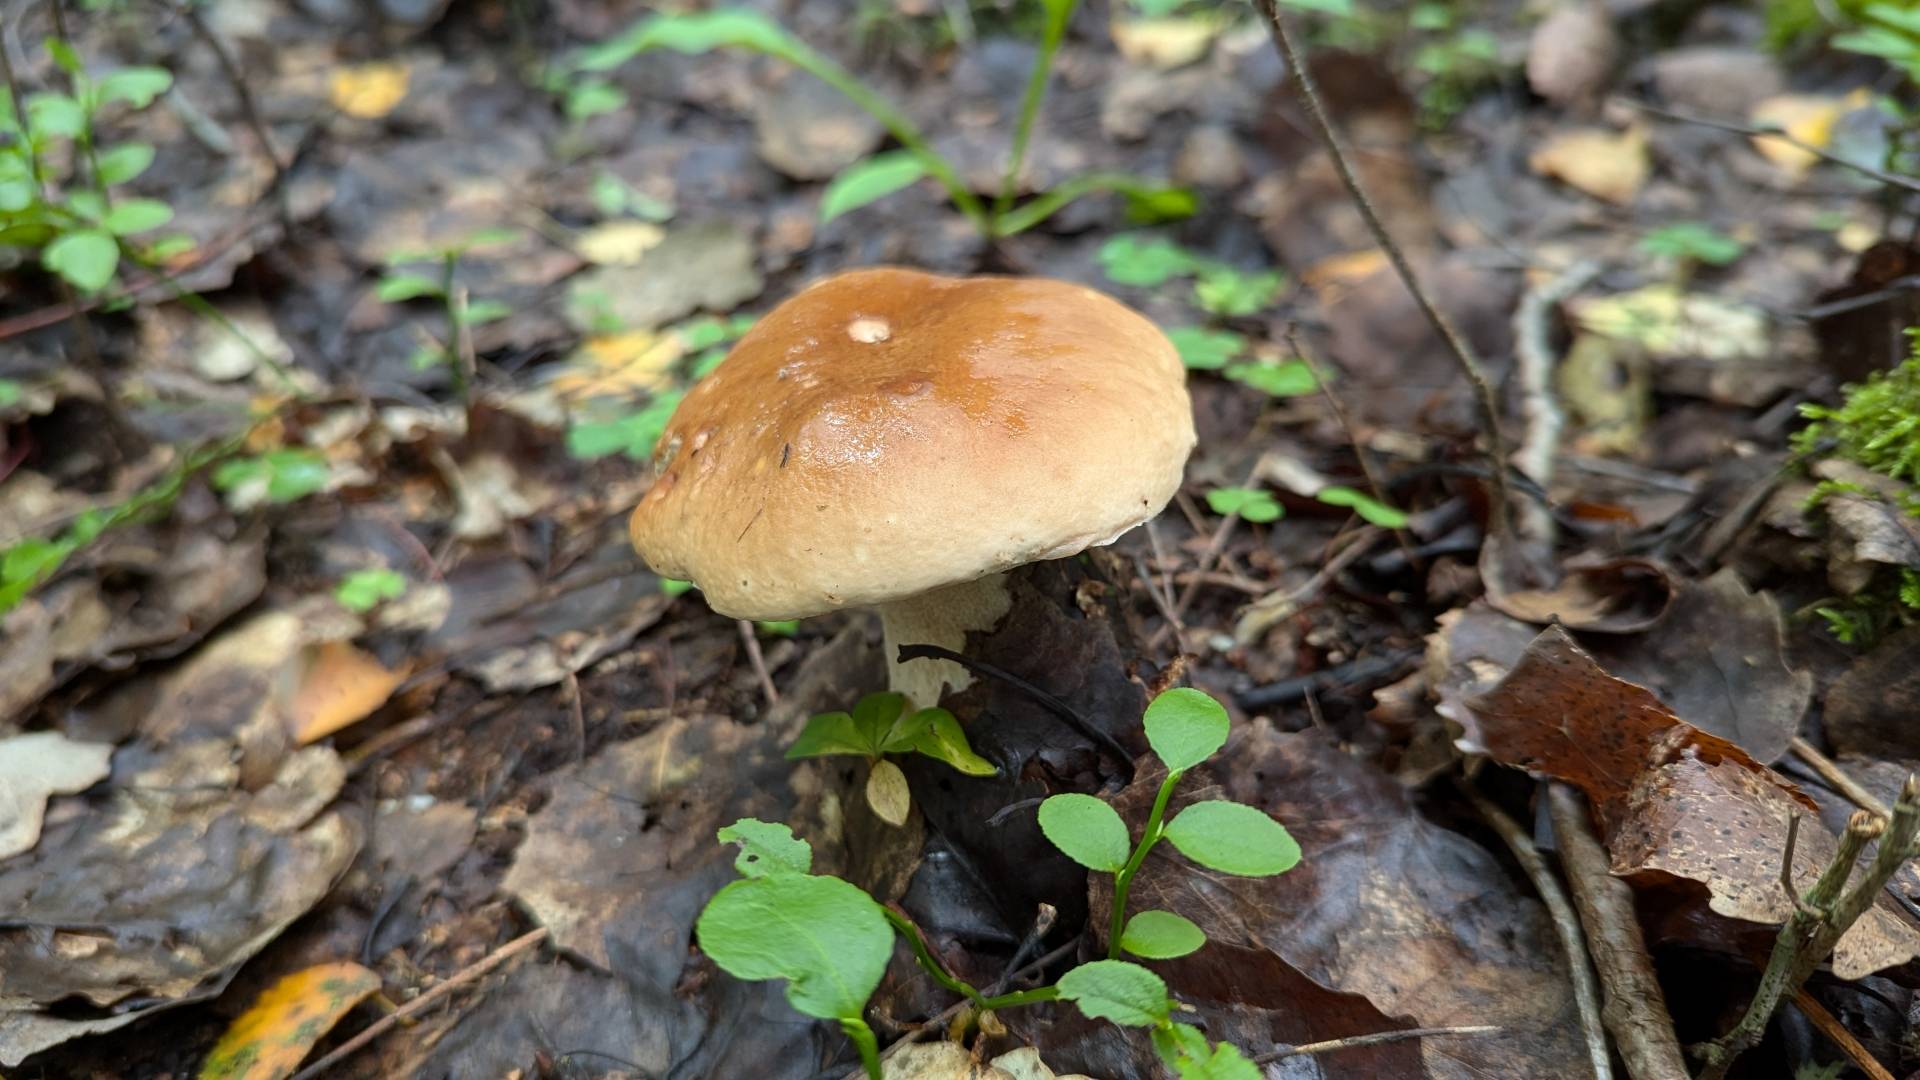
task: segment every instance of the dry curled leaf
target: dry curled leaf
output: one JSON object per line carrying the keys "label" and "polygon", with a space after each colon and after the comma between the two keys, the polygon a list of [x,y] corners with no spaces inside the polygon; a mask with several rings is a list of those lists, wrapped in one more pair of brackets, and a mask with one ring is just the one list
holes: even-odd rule
{"label": "dry curled leaf", "polygon": [[1622,132],[1599,129],[1578,129],[1555,136],[1530,156],[1529,165],[1537,174],[1557,179],[1586,194],[1620,206],[1631,203],[1652,174],[1646,130],[1637,124]]}
{"label": "dry curled leaf", "polygon": [[1493,537],[1481,548],[1480,568],[1490,604],[1507,615],[1535,624],[1556,623],[1581,631],[1614,634],[1636,633],[1653,627],[1667,614],[1677,587],[1672,573],[1660,563],[1640,558],[1617,558],[1566,566],[1556,570],[1546,556],[1508,538]]}

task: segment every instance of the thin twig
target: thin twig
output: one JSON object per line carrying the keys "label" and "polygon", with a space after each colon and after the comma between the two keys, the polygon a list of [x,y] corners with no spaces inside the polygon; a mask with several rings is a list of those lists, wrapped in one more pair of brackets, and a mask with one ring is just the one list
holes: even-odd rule
{"label": "thin twig", "polygon": [[[1596,261],[1582,261],[1526,292],[1517,308],[1513,320],[1518,379],[1522,394],[1522,411],[1527,423],[1513,465],[1544,489],[1549,486],[1565,420],[1552,382],[1557,361],[1549,336],[1550,315],[1557,306],[1596,277],[1603,267]],[[1550,542],[1555,528],[1551,512],[1542,505],[1530,503],[1521,508],[1519,526],[1521,534],[1537,541]]]}
{"label": "thin twig", "polygon": [[294,1075],[290,1080],[311,1080],[324,1074],[327,1069],[365,1046],[402,1021],[421,1012],[462,986],[480,979],[509,960],[546,940],[549,932],[546,928],[539,928],[521,936],[495,950],[487,956],[424,992],[418,997],[380,1018],[333,1051]]}
{"label": "thin twig", "polygon": [[1257,1065],[1263,1065],[1293,1056],[1322,1054],[1407,1040],[1443,1037],[1474,1037],[1498,1033],[1503,1029],[1490,1025],[1417,1028],[1377,1032],[1306,1044],[1288,1045],[1276,1050],[1256,1056],[1251,1060]]}
{"label": "thin twig", "polygon": [[1385,535],[1385,530],[1373,528],[1355,536],[1348,546],[1325,561],[1309,580],[1290,590],[1275,590],[1256,600],[1245,608],[1237,621],[1234,633],[1236,640],[1244,644],[1251,643],[1277,623],[1289,617],[1349,566],[1367,552],[1378,538]]}
{"label": "thin twig", "polygon": [[1673,121],[1697,125],[1748,136],[1774,138],[1832,164],[1852,170],[1884,184],[1914,192],[1920,192],[1920,180],[1889,172],[1845,158],[1793,136],[1780,129],[1709,118],[1671,110],[1638,100],[1627,99],[1626,104],[1654,116]]}
{"label": "thin twig", "polygon": [[1895,1080],[1894,1075],[1882,1065],[1836,1017],[1808,993],[1804,987],[1795,992],[1794,1003],[1822,1034],[1846,1055],[1849,1061],[1872,1080]]}
{"label": "thin twig", "polygon": [[[1371,495],[1383,506],[1391,505],[1386,488],[1377,475],[1349,412],[1342,399],[1336,392],[1323,367],[1311,353],[1300,345],[1294,325],[1289,324],[1284,337],[1289,351],[1307,365],[1322,396],[1334,413],[1353,451]],[[1417,572],[1423,572],[1423,564],[1404,526],[1391,530],[1410,568]]]}
{"label": "thin twig", "polygon": [[1871,792],[1862,786],[1834,762],[1802,737],[1797,736],[1790,742],[1790,749],[1841,795],[1857,806],[1884,818],[1891,818],[1891,810]]}
{"label": "thin twig", "polygon": [[570,712],[574,730],[576,749],[576,761],[585,760],[587,741],[581,686],[576,672],[570,668],[566,671],[563,684],[569,700]]}
{"label": "thin twig", "polygon": [[759,683],[769,709],[778,705],[780,698],[768,668],[752,622],[745,619],[738,619],[736,624],[751,667]]}
{"label": "thin twig", "polygon": [[1546,797],[1562,869],[1568,880],[1603,993],[1602,1016],[1631,1080],[1687,1080],[1689,1074],[1666,1001],[1638,920],[1632,887],[1612,874],[1608,856],[1593,831],[1586,801],[1567,784],[1551,780],[1546,786]]}
{"label": "thin twig", "polygon": [[[1830,955],[1839,939],[1870,907],[1893,874],[1914,854],[1915,835],[1920,831],[1920,785],[1910,774],[1888,819],[1856,810],[1839,841],[1835,855],[1781,927],[1768,962],[1747,1011],[1733,1029],[1718,1039],[1694,1048],[1704,1064],[1696,1080],[1722,1080],[1738,1056],[1761,1040],[1778,1005],[1801,987],[1814,969]],[[1859,856],[1867,843],[1878,837],[1880,844],[1868,869],[1849,886]]]}
{"label": "thin twig", "polygon": [[1315,80],[1273,0],[1258,0],[1258,5],[1271,30],[1274,41],[1299,84],[1308,111],[1343,184],[1374,239],[1390,261],[1427,321],[1444,341],[1473,392],[1493,463],[1489,471],[1493,497],[1490,510],[1490,532],[1505,534],[1508,510],[1507,450],[1499,422],[1499,407],[1493,386],[1472,347],[1436,305],[1422,285],[1409,260],[1391,236],[1351,166],[1349,153],[1325,108]]}
{"label": "thin twig", "polygon": [[1486,822],[1502,839],[1528,876],[1548,910],[1565,954],[1593,1074],[1596,1080],[1611,1080],[1611,1058],[1601,1012],[1600,993],[1589,960],[1580,923],[1563,888],[1525,830],[1469,781],[1456,776],[1456,785]]}
{"label": "thin twig", "polygon": [[258,142],[272,167],[276,182],[282,178],[286,167],[276,148],[269,129],[259,111],[239,65],[226,45],[212,30],[192,3],[178,3],[173,0],[161,0],[172,12],[186,21],[193,33],[213,55],[224,76],[233,89],[244,120]]}
{"label": "thin twig", "polygon": [[[929,1034],[945,1030],[951,1021],[972,1005],[964,999],[955,1003],[905,1034],[879,1054],[883,1062]],[[985,996],[995,996],[1014,981],[1040,971],[1062,959],[1078,948],[1080,941],[1076,937],[1003,978],[995,984],[995,990]],[[864,1070],[856,1070],[847,1074],[844,1080],[866,1080],[867,1075]]]}

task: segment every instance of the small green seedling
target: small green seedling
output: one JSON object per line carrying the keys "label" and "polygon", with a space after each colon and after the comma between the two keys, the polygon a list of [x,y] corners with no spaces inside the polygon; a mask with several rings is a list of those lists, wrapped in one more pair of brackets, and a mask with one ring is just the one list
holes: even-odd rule
{"label": "small green seedling", "polygon": [[1190,326],[1177,328],[1167,331],[1168,338],[1175,346],[1185,366],[1192,370],[1221,370],[1247,351],[1248,343],[1244,335],[1229,331]]}
{"label": "small green seedling", "polygon": [[1317,500],[1327,505],[1349,508],[1370,524],[1389,529],[1399,529],[1405,527],[1409,519],[1405,512],[1390,506],[1367,494],[1351,487],[1332,485],[1321,488],[1315,495]]}
{"label": "small green seedling", "polygon": [[1912,82],[1920,82],[1920,9],[1909,4],[1873,3],[1864,7],[1862,24],[1855,30],[1837,35],[1831,41],[1832,46],[1841,50],[1878,57],[1901,69]]}
{"label": "small green seedling", "polygon": [[676,212],[675,206],[639,191],[612,173],[603,171],[597,174],[590,189],[590,195],[596,207],[603,216],[609,218],[631,217],[654,223],[663,223],[672,219]]}
{"label": "small green seedling", "polygon": [[[638,462],[652,457],[665,428],[684,395],[684,390],[672,389],[655,394],[644,406],[634,409],[617,402],[594,402],[570,423],[567,434],[567,450],[576,460],[590,461],[620,453]],[[685,381],[695,382],[709,374],[726,357],[729,345],[750,330],[757,316],[739,315],[725,319],[706,317],[689,320],[666,331],[679,337],[681,348],[692,358],[686,362]]]}
{"label": "small green seedling", "polygon": [[1284,508],[1265,490],[1240,487],[1220,487],[1207,492],[1207,503],[1215,513],[1223,515],[1237,514],[1243,519],[1251,523],[1264,524],[1279,520],[1284,514]]}
{"label": "small green seedling", "polygon": [[1246,362],[1230,364],[1223,370],[1226,377],[1275,397],[1293,397],[1311,394],[1320,387],[1311,365],[1298,359],[1280,362]]}
{"label": "small green seedling", "polygon": [[1745,251],[1745,245],[1739,240],[1701,222],[1680,222],[1655,229],[1643,236],[1639,244],[1640,250],[1649,255],[1670,260],[1683,268],[1695,263],[1719,267],[1729,265],[1738,260]]}
{"label": "small green seedling", "polygon": [[1016,205],[1018,181],[1055,58],[1077,0],[1042,0],[1045,15],[1041,46],[1025,90],[999,195],[989,200],[974,193],[951,160],[934,150],[920,129],[900,108],[841,66],[757,11],[734,8],[648,16],[623,34],[579,53],[562,77],[579,80],[579,85],[561,93],[568,111],[616,109],[622,102],[603,81],[605,73],[648,51],[667,49],[694,56],[722,48],[739,48],[782,60],[829,84],[880,123],[902,147],[897,151],[875,155],[852,165],[830,181],[823,193],[820,215],[823,223],[865,206],[929,177],[941,184],[953,205],[988,239],[1006,237],[1033,228],[1078,198],[1105,191],[1122,195],[1136,221],[1162,221],[1192,215],[1198,203],[1191,192],[1120,173],[1094,171],[1074,178]]}
{"label": "small green seedling", "polygon": [[1138,232],[1118,234],[1105,242],[1095,255],[1107,276],[1117,283],[1147,288],[1158,287],[1177,279],[1193,278],[1193,303],[1203,310],[1221,317],[1251,316],[1275,303],[1288,280],[1280,270],[1247,271],[1190,251],[1165,238]]}
{"label": "small green seedling", "polygon": [[366,613],[384,602],[397,599],[404,595],[408,587],[406,578],[394,570],[383,567],[359,569],[346,576],[335,589],[335,598],[344,608],[356,613]]}
{"label": "small green seedling", "polygon": [[[1205,945],[1204,931],[1176,913],[1148,909],[1124,919],[1129,886],[1150,850],[1164,839],[1190,860],[1219,873],[1243,876],[1277,875],[1298,863],[1301,850],[1282,826],[1257,808],[1219,800],[1193,802],[1167,821],[1166,812],[1179,779],[1224,747],[1231,723],[1222,705],[1198,690],[1169,690],[1150,702],[1145,719],[1149,745],[1168,770],[1138,843],[1132,842],[1120,814],[1093,796],[1069,793],[1050,797],[1039,806],[1039,825],[1050,841],[1081,865],[1116,876],[1107,958],[1076,966],[1053,984],[991,997],[945,970],[911,921],[842,879],[811,875],[811,848],[786,826],[746,818],[720,831],[719,840],[742,848],[735,865],[743,878],[724,887],[709,902],[696,923],[699,946],[724,971],[747,980],[787,979],[789,1003],[805,1015],[836,1021],[854,1042],[870,1080],[882,1078],[876,1037],[863,1018],[866,1002],[881,981],[898,932],[929,976],[970,1005],[955,1030],[968,1031],[989,1011],[1058,1000],[1072,1002],[1089,1018],[1149,1029],[1155,1050],[1181,1080],[1260,1080],[1261,1072],[1235,1045],[1210,1043],[1197,1027],[1172,1021],[1176,1005],[1160,975],[1119,955],[1161,960],[1186,955]],[[883,740],[905,707],[871,709],[863,733],[853,716],[830,725],[847,746],[871,746],[876,731]]]}
{"label": "small green seedling", "polygon": [[[496,300],[473,300],[455,285],[460,258],[475,250],[511,243],[519,234],[507,229],[479,230],[460,242],[432,249],[395,251],[386,257],[387,270],[376,285],[376,298],[389,303],[403,303],[424,298],[442,305],[447,323],[447,340],[424,345],[411,358],[412,366],[420,370],[445,364],[453,376],[456,393],[465,399],[471,379],[461,344],[470,340],[472,328],[510,316],[512,309],[504,303]],[[436,275],[402,267],[437,265]]]}
{"label": "small green seedling", "polygon": [[866,695],[851,712],[830,712],[813,716],[786,755],[789,760],[824,756],[849,755],[869,758],[871,766],[865,792],[869,805],[882,819],[896,826],[904,824],[911,807],[906,777],[897,765],[885,759],[888,754],[916,752],[941,761],[967,775],[987,776],[996,774],[998,767],[973,752],[957,719],[948,710],[932,707],[910,712],[905,694],[885,692]]}

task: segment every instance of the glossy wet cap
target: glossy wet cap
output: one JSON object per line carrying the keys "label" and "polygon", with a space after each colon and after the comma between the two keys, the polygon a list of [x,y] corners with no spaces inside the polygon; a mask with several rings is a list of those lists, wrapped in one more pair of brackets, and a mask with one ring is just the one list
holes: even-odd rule
{"label": "glossy wet cap", "polygon": [[1157,514],[1175,493],[1195,437],[1184,369],[1172,343],[1144,317],[1095,290],[1056,280],[1002,277],[952,278],[886,268],[847,272],[811,286],[769,312],[685,398],[667,426],[656,460],[656,480],[630,519],[633,544],[656,573],[695,582],[715,611],[740,618],[797,618],[899,598],[1105,544]]}

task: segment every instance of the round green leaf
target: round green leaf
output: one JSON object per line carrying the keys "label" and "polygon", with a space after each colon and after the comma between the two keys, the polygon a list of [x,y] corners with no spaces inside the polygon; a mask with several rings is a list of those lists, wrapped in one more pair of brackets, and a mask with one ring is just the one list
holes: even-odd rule
{"label": "round green leaf", "polygon": [[1198,689],[1181,687],[1168,690],[1156,697],[1146,709],[1144,722],[1147,738],[1155,753],[1170,770],[1185,770],[1206,760],[1224,745],[1228,736],[1230,723],[1226,709],[1217,701]]}
{"label": "round green leaf", "polygon": [[119,248],[113,237],[101,230],[85,229],[63,234],[50,243],[42,252],[42,260],[45,266],[85,292],[95,292],[107,285],[112,279],[119,260]]}
{"label": "round green leaf", "polygon": [[1117,960],[1101,960],[1085,964],[1070,971],[1059,980],[1058,987],[1061,998],[1073,1001],[1084,1014],[1093,1019],[1105,1019],[1127,1026],[1153,1027],[1166,1020],[1170,1012],[1165,983],[1159,976],[1139,965]]}
{"label": "round green leaf", "polygon": [[97,158],[97,172],[101,183],[112,185],[128,182],[143,173],[154,160],[155,148],[150,144],[134,142],[116,145],[101,152]]}
{"label": "round green leaf", "polygon": [[127,67],[111,73],[100,82],[96,90],[96,99],[102,103],[115,100],[125,101],[134,109],[144,109],[172,85],[172,75],[164,69],[155,67]]}
{"label": "round green leaf", "polygon": [[738,978],[755,981],[783,978],[790,981],[785,996],[797,1011],[816,1018],[858,1017],[883,975],[893,948],[893,933],[877,904],[865,893],[842,879],[796,874],[777,874],[737,881],[720,890],[702,912],[695,926],[700,948],[724,970]]}
{"label": "round green leaf", "polygon": [[1069,793],[1048,797],[1038,809],[1038,823],[1049,841],[1075,861],[1090,869],[1116,874],[1125,867],[1130,853],[1130,840],[1127,828],[1117,812],[1101,800],[1087,794]]}
{"label": "round green leaf", "polygon": [[800,736],[786,752],[785,757],[790,760],[819,756],[840,755],[872,756],[877,752],[856,725],[851,715],[846,712],[831,712],[811,717]]}
{"label": "round green leaf", "polygon": [[823,224],[918,182],[928,174],[923,160],[911,151],[902,150],[879,154],[848,167],[831,180],[823,193],[820,205],[820,220]]}
{"label": "round green leaf", "polygon": [[811,846],[805,841],[795,837],[789,826],[781,823],[770,823],[751,818],[743,818],[717,832],[719,842],[739,844],[741,851],[735,862],[736,870],[749,879],[781,872],[807,874],[811,867]]}
{"label": "round green leaf", "polygon": [[1300,848],[1284,827],[1264,812],[1243,804],[1219,800],[1194,803],[1183,809],[1166,827],[1164,837],[1192,861],[1219,871],[1240,876],[1270,876],[1289,870],[1301,857]]}
{"label": "round green leaf", "polygon": [[1171,959],[1187,955],[1200,949],[1206,942],[1205,934],[1196,924],[1178,914],[1157,910],[1147,910],[1135,914],[1128,921],[1122,933],[1121,947],[1131,954],[1149,959]]}
{"label": "round green leaf", "polygon": [[174,210],[165,203],[152,199],[126,199],[113,205],[106,214],[103,224],[110,232],[121,236],[134,234],[160,227],[172,219]]}

